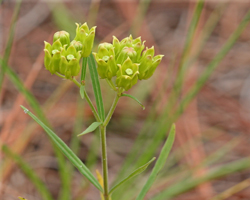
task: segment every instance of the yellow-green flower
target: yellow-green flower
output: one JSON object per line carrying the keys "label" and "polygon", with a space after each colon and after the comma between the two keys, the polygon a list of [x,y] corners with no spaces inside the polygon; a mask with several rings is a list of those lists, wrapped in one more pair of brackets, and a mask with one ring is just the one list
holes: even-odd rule
{"label": "yellow-green flower", "polygon": [[98,67],[97,68],[98,73],[100,77],[104,79],[106,78],[110,79],[114,76],[115,76],[118,69],[118,67],[116,63],[115,58],[114,48],[112,44],[108,43],[103,43],[98,46],[98,51],[97,53],[93,53],[97,62]]}
{"label": "yellow-green flower", "polygon": [[60,42],[62,46],[66,45],[69,46],[70,42],[70,34],[68,32],[64,31],[59,31],[55,33],[53,37],[53,43],[59,39]]}
{"label": "yellow-green flower", "polygon": [[133,63],[129,57],[123,62],[122,66],[121,64],[118,64],[118,68],[119,68],[116,75],[117,75],[116,83],[117,87],[122,88],[126,91],[130,89],[131,87],[137,83],[138,77],[139,72],[138,69],[139,64]]}
{"label": "yellow-green flower", "polygon": [[71,77],[76,76],[78,75],[80,71],[80,67],[79,63],[80,61],[81,55],[80,51],[77,51],[75,47],[72,45],[70,45],[67,49],[64,47],[61,52],[61,63],[59,71],[62,74],[68,79],[73,78]]}
{"label": "yellow-green flower", "polygon": [[59,68],[61,63],[61,51],[62,45],[58,38],[52,45],[52,47],[49,43],[45,42],[44,41],[45,45],[44,51],[45,53],[44,62],[46,69],[50,71],[52,75],[53,74],[56,72],[59,72]]}
{"label": "yellow-green flower", "polygon": [[89,28],[87,24],[88,23],[84,23],[84,24],[80,26],[77,22],[76,24],[77,28],[76,29],[76,35],[74,39],[76,41],[77,41],[81,42],[82,46],[82,50],[81,55],[82,53],[82,57],[88,57],[90,54],[92,50],[95,36],[95,32],[96,26],[95,26],[90,29]]}

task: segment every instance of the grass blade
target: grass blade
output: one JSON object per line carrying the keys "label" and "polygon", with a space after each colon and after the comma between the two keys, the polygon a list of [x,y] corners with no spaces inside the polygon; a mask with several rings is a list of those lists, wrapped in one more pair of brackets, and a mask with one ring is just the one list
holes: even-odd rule
{"label": "grass blade", "polygon": [[169,135],[166,142],[165,143],[163,147],[155,165],[152,172],[149,177],[148,180],[144,186],[140,193],[137,197],[136,200],[143,200],[146,194],[154,182],[157,176],[157,175],[164,165],[167,159],[171,149],[174,142],[175,136],[175,125],[173,124],[170,131]]}
{"label": "grass blade", "polygon": [[[48,121],[44,113],[35,97],[32,95],[28,89],[26,89],[23,83],[16,73],[5,63],[4,63],[2,59],[0,59],[0,61],[6,68],[6,74],[18,90],[19,92],[23,94],[25,98],[28,103],[38,116],[41,120],[42,122],[48,126],[50,126]],[[65,159],[60,151],[55,145],[53,142],[52,145],[57,159],[58,161],[59,168],[59,172],[62,184],[62,189],[68,187],[68,186],[63,183],[65,183],[66,171],[67,171],[65,165]]]}
{"label": "grass blade", "polygon": [[240,171],[245,170],[250,168],[250,157],[248,157],[243,159],[231,162],[221,166],[215,168],[211,170],[202,176],[201,177],[191,178],[187,180],[179,181],[175,184],[173,184],[166,190],[151,199],[153,200],[164,200],[171,199],[177,196],[182,193],[186,192],[196,187],[201,184],[227,175],[230,174]]}
{"label": "grass blade", "polygon": [[155,157],[153,158],[147,163],[137,169],[133,172],[127,177],[120,182],[116,185],[110,190],[109,194],[113,194],[111,193],[113,192],[121,185],[127,181],[135,176],[139,175],[141,173],[147,169],[147,167],[156,159]]}
{"label": "grass blade", "polygon": [[21,106],[26,114],[27,114],[32,118],[46,131],[48,135],[57,146],[70,161],[80,172],[82,174],[95,186],[98,190],[103,191],[102,187],[101,186],[94,176],[90,171],[82,162],[74,153],[58,136],[49,128],[43,123],[25,107]]}
{"label": "grass blade", "polygon": [[18,155],[11,151],[11,150],[7,145],[3,145],[2,147],[2,151],[5,153],[8,158],[10,158],[16,162],[17,164],[21,169],[27,176],[35,186],[37,190],[41,195],[42,199],[51,200],[53,200],[53,198],[50,192],[46,186],[42,181],[37,175],[35,171]]}
{"label": "grass blade", "polygon": [[0,92],[2,87],[2,86],[6,69],[6,66],[8,63],[9,58],[13,42],[14,38],[15,28],[16,23],[20,9],[21,4],[22,0],[18,0],[15,5],[15,8],[11,23],[10,31],[9,32],[9,36],[8,38],[6,47],[3,58],[3,63],[1,64],[0,79]]}
{"label": "grass blade", "polygon": [[144,110],[145,110],[145,106],[135,97],[131,95],[123,93],[122,94],[121,96],[125,96],[131,98],[137,102],[138,104],[139,102],[139,104],[143,109]]}
{"label": "grass blade", "polygon": [[81,136],[91,132],[95,131],[97,127],[98,128],[102,123],[103,122],[95,122],[91,124],[85,131],[80,134],[76,135],[79,136]]}
{"label": "grass blade", "polygon": [[187,94],[181,102],[181,103],[178,109],[177,113],[182,113],[183,111],[194,97],[195,97],[200,90],[211,75],[215,69],[222,60],[226,55],[232,47],[239,37],[250,21],[250,11],[248,11],[248,12],[237,28],[232,34],[220,51],[210,63],[206,68],[205,72],[204,72],[194,85]]}
{"label": "grass blade", "polygon": [[94,93],[97,107],[98,112],[101,120],[104,121],[105,119],[105,114],[104,107],[103,103],[102,96],[101,92],[99,79],[97,71],[94,57],[92,52],[88,58],[88,64],[90,73],[93,86]]}

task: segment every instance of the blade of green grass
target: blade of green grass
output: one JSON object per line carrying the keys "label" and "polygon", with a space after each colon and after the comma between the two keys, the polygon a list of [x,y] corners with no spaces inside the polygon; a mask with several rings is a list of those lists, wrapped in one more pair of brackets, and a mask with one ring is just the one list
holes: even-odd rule
{"label": "blade of green grass", "polygon": [[137,169],[133,172],[127,177],[120,182],[116,185],[110,190],[109,194],[111,194],[120,186],[124,183],[128,181],[129,179],[133,178],[133,177],[138,175],[147,169],[147,168],[155,159],[155,157],[153,158],[147,163]]}
{"label": "blade of green grass", "polygon": [[17,0],[16,5],[15,3],[15,8],[11,22],[10,28],[9,35],[7,42],[6,47],[4,54],[3,59],[1,66],[0,77],[0,90],[1,92],[3,82],[6,69],[6,66],[8,63],[9,58],[13,42],[15,30],[16,23],[20,9],[21,4],[22,0]]}
{"label": "blade of green grass", "polygon": [[177,111],[177,117],[179,116],[197,94],[211,75],[215,69],[222,60],[233,46],[250,21],[250,11],[248,11],[248,12],[237,28],[232,34],[220,51],[215,57],[208,65],[203,73],[190,90],[187,94],[183,99],[180,104]]}
{"label": "blade of green grass", "polygon": [[[78,155],[80,147],[80,141],[78,137],[77,138],[77,133],[79,133],[82,129],[83,120],[84,114],[83,109],[84,111],[84,102],[79,96],[77,103],[77,111],[75,119],[75,123],[72,138],[71,136],[70,149],[77,155]],[[66,176],[64,180],[65,183],[64,184],[69,186],[66,188],[61,188],[58,200],[67,200],[72,199],[71,185],[73,180],[74,166],[73,166],[68,162],[67,161],[66,170],[67,168]]]}
{"label": "blade of green grass", "polygon": [[[25,98],[31,107],[43,122],[44,123],[48,125],[49,124],[38,102],[34,96],[31,93],[28,89],[26,89],[23,83],[16,73],[7,65],[6,66],[6,74],[11,81],[18,90],[19,92],[23,94]],[[2,59],[0,57],[0,62],[4,64]]]}
{"label": "blade of green grass", "polygon": [[11,151],[11,150],[7,145],[3,145],[2,147],[2,151],[6,154],[7,157],[15,161],[22,171],[26,174],[29,179],[33,183],[37,190],[40,194],[43,200],[44,199],[49,200],[53,200],[53,198],[50,192],[46,186],[43,182],[37,175],[35,171],[18,155]]}
{"label": "blade of green grass", "polygon": [[48,135],[57,146],[70,161],[79,171],[79,172],[87,178],[96,188],[102,192],[103,190],[101,186],[94,176],[90,171],[82,162],[74,153],[58,136],[49,128],[43,123],[34,115],[26,108],[23,106],[21,106],[25,113],[27,114],[33,119],[46,131]]}
{"label": "blade of green grass", "polygon": [[[31,107],[39,117],[42,121],[45,124],[50,127],[49,123],[42,109],[36,99],[30,92],[30,91],[26,89],[23,83],[18,76],[9,66],[4,63],[2,59],[0,59],[0,62],[4,65],[6,65],[6,73],[8,77],[17,88],[19,92],[23,94],[25,98]],[[65,173],[66,175],[65,159],[57,147],[52,143],[53,148],[56,155],[56,157],[58,161],[60,178],[61,178],[62,188],[66,188],[67,186],[68,185],[64,185],[64,180],[66,177]]]}
{"label": "blade of green grass", "polygon": [[177,76],[174,86],[174,90],[173,91],[177,93],[175,95],[177,96],[181,90],[181,86],[183,82],[185,74],[185,67],[183,66],[185,62],[186,61],[191,49],[192,43],[194,39],[195,34],[200,17],[203,9],[204,2],[203,0],[199,0],[196,4],[191,22],[187,32],[187,36],[186,40],[182,54],[180,64],[180,69]]}
{"label": "blade of green grass", "polygon": [[250,158],[249,157],[229,163],[226,164],[222,166],[217,167],[211,170],[201,177],[193,178],[186,180],[180,181],[175,184],[170,185],[167,190],[166,190],[152,198],[152,200],[165,200],[173,198],[196,187],[201,184],[208,181],[212,180],[237,172],[248,169],[250,168]]}
{"label": "blade of green grass", "polygon": [[228,199],[235,194],[236,194],[245,189],[249,187],[250,185],[250,178],[248,178],[235,185],[226,190],[212,198],[209,200],[221,200]]}
{"label": "blade of green grass", "polygon": [[91,77],[93,87],[96,103],[99,116],[102,121],[106,120],[105,119],[105,114],[103,102],[102,97],[100,85],[99,79],[97,71],[94,57],[92,52],[88,58],[88,64]]}
{"label": "blade of green grass", "polygon": [[169,133],[169,135],[166,142],[163,147],[160,154],[158,159],[157,160],[152,172],[149,177],[146,183],[141,191],[137,197],[136,200],[143,200],[146,194],[149,190],[150,188],[153,184],[157,176],[157,175],[160,171],[164,165],[172,148],[174,142],[175,136],[175,125],[173,124]]}

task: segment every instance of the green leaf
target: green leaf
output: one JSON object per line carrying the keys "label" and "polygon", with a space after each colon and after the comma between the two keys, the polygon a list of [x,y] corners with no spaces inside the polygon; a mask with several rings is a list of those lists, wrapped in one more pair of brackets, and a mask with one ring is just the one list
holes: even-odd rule
{"label": "green leaf", "polygon": [[10,29],[8,35],[10,37],[8,37],[6,46],[3,57],[3,63],[0,67],[0,90],[1,92],[3,82],[6,69],[10,55],[13,43],[15,32],[16,21],[17,21],[21,5],[22,1],[23,0],[19,0],[17,1],[16,2],[15,7],[11,22],[10,27]]}
{"label": "green leaf", "polygon": [[133,172],[127,177],[112,188],[109,193],[110,194],[115,191],[118,187],[133,177],[138,175],[143,172],[143,171],[147,169],[147,167],[156,159],[155,157],[153,158],[147,163],[137,169]]}
{"label": "green leaf", "polygon": [[92,132],[102,124],[102,122],[95,122],[91,124],[85,131],[80,134],[76,135],[78,136],[81,136],[86,134]]}
{"label": "green leaf", "polygon": [[79,171],[82,174],[99,190],[102,192],[103,192],[103,188],[102,187],[91,172],[74,153],[56,134],[49,128],[43,123],[34,115],[26,108],[23,106],[21,106],[26,114],[27,114],[32,118],[46,131],[48,135],[57,146],[69,160]]}
{"label": "green leaf", "polygon": [[170,131],[169,135],[166,142],[165,143],[163,147],[155,165],[152,172],[149,177],[146,183],[140,193],[137,197],[136,200],[143,200],[146,194],[154,182],[157,176],[157,175],[160,171],[164,165],[167,159],[171,149],[174,142],[175,136],[175,125],[173,124]]}
{"label": "green leaf", "polygon": [[94,93],[97,107],[98,113],[102,121],[106,120],[105,119],[105,114],[104,107],[103,103],[102,96],[101,92],[99,79],[97,71],[94,57],[92,52],[88,58],[88,64],[90,73],[93,86]]}
{"label": "green leaf", "polygon": [[87,62],[88,58],[83,57],[82,62],[81,78],[81,84],[86,84],[82,81],[85,81],[86,74]]}
{"label": "green leaf", "polygon": [[[20,168],[26,175],[31,181],[33,183],[37,190],[40,194],[43,200],[44,199],[49,200],[53,200],[53,198],[50,192],[44,183],[37,175],[35,171],[17,154],[12,151],[7,145],[3,145],[2,148],[2,150],[5,154],[7,159],[8,158],[9,158],[15,161]],[[23,199],[25,199],[24,197]]]}
{"label": "green leaf", "polygon": [[180,115],[183,111],[197,94],[204,85],[213,72],[222,60],[227,54],[231,49],[240,36],[241,34],[249,23],[250,21],[250,11],[248,11],[248,12],[243,19],[237,28],[231,35],[230,37],[221,49],[216,55],[212,61],[205,67],[205,71],[201,74],[196,82],[188,92],[181,102],[177,112]]}
{"label": "green leaf", "polygon": [[190,178],[185,177],[185,179],[180,180],[173,184],[172,184],[162,192],[160,193],[156,196],[151,199],[154,200],[165,200],[172,199],[177,196],[191,190],[200,185],[203,183],[208,182],[212,180],[220,178],[224,176],[245,170],[249,170],[250,164],[250,157],[248,157],[228,163],[225,164],[220,166],[214,167],[210,170],[208,171],[204,174],[198,177],[194,177]]}
{"label": "green leaf", "polygon": [[85,87],[86,86],[82,85],[80,87],[80,95],[82,99],[84,99],[84,95]]}
{"label": "green leaf", "polygon": [[135,97],[131,95],[123,93],[122,94],[121,96],[124,96],[129,97],[136,101],[138,104],[139,102],[139,104],[143,109],[144,110],[145,110],[145,106]]}
{"label": "green leaf", "polygon": [[[23,95],[28,103],[38,116],[42,122],[48,126],[50,126],[48,121],[41,107],[36,99],[28,89],[26,89],[22,81],[15,72],[15,71],[10,68],[6,63],[5,64],[1,58],[0,57],[0,62],[2,65],[6,65],[6,74],[10,80],[20,93],[23,94]],[[53,144],[53,148],[58,161],[59,167],[59,172],[61,180],[62,185],[62,189],[68,186],[63,183],[65,183],[64,178],[66,169],[65,168],[65,159],[64,157],[58,148],[52,143]]]}

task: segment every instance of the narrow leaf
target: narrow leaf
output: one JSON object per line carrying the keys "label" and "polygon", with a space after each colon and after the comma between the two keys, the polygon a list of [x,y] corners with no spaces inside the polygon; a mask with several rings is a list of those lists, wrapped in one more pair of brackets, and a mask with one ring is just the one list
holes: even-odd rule
{"label": "narrow leaf", "polygon": [[145,106],[135,97],[131,95],[123,93],[122,94],[121,96],[124,96],[129,97],[136,101],[138,104],[139,102],[139,104],[143,109],[144,110],[145,110]]}
{"label": "narrow leaf", "polygon": [[147,167],[156,159],[155,157],[153,158],[147,163],[137,169],[133,172],[127,177],[112,188],[109,193],[110,194],[116,190],[119,186],[126,182],[133,177],[138,175],[143,172],[143,171],[147,169]]}
{"label": "narrow leaf", "polygon": [[[24,85],[22,81],[16,73],[15,71],[10,68],[7,64],[3,62],[2,58],[0,58],[0,62],[2,65],[6,65],[6,74],[10,80],[13,84],[18,90],[25,98],[28,103],[38,116],[42,122],[48,126],[49,126],[49,122],[46,117],[41,107],[36,99],[32,94]],[[64,180],[65,172],[66,171],[65,166],[65,159],[64,157],[58,148],[52,143],[55,154],[58,161],[59,167],[59,172],[62,184],[62,188],[64,188],[66,187],[63,180]]]}
{"label": "narrow leaf", "polygon": [[82,174],[95,186],[98,190],[103,191],[102,187],[101,186],[94,176],[90,171],[82,162],[74,153],[58,136],[49,128],[43,123],[34,115],[26,108],[23,106],[21,106],[26,114],[27,114],[32,118],[46,131],[48,135],[57,146],[69,160],[79,171]]}
{"label": "narrow leaf", "polygon": [[91,124],[85,131],[80,134],[76,135],[79,136],[81,136],[94,131],[95,129],[96,131],[96,127],[97,128],[103,123],[101,122],[95,122]]}
{"label": "narrow leaf", "polygon": [[81,84],[84,84],[83,80],[84,82],[85,80],[86,74],[87,62],[88,58],[84,58],[82,59],[82,63],[81,78]]}
{"label": "narrow leaf", "polygon": [[230,37],[221,49],[216,55],[212,61],[205,67],[205,71],[201,74],[199,78],[186,95],[181,102],[177,112],[179,116],[197,94],[204,85],[211,75],[218,65],[231,49],[240,36],[241,34],[249,23],[250,21],[250,11],[248,11],[248,12],[238,26],[236,30],[232,33]]}
{"label": "narrow leaf", "polygon": [[[6,157],[11,159],[15,161],[20,168],[26,175],[34,185],[40,194],[43,200],[44,199],[49,200],[53,200],[53,198],[50,192],[46,186],[43,182],[37,175],[35,171],[17,154],[12,151],[11,150],[7,145],[3,145],[2,147],[2,151],[6,154]],[[20,196],[19,198],[21,199]],[[24,197],[23,199],[25,199]]]}
{"label": "narrow leaf", "polygon": [[87,62],[88,58],[83,58],[82,61],[81,77],[80,95],[83,100],[84,98],[85,84],[86,70],[87,66]]}
{"label": "narrow leaf", "polygon": [[18,17],[22,1],[23,0],[18,0],[17,2],[16,0],[15,9],[12,18],[10,26],[10,30],[8,34],[8,37],[6,47],[4,53],[3,59],[3,63],[0,67],[0,90],[1,92],[3,82],[6,69],[6,64],[7,66],[10,55],[14,39],[15,31],[16,22]]}
{"label": "narrow leaf", "polygon": [[94,93],[97,107],[98,113],[102,121],[106,120],[105,119],[105,114],[103,102],[102,97],[100,86],[99,78],[98,75],[94,58],[92,52],[88,58],[88,64],[90,73],[93,86]]}
{"label": "narrow leaf", "polygon": [[80,95],[82,99],[84,99],[84,95],[85,87],[86,86],[82,85],[80,87]]}
{"label": "narrow leaf", "polygon": [[169,135],[166,142],[165,143],[163,147],[155,165],[152,172],[149,177],[146,183],[140,193],[137,197],[136,200],[143,200],[146,194],[147,193],[154,182],[157,176],[157,175],[160,171],[164,165],[167,159],[171,149],[174,142],[175,136],[175,125],[173,124],[170,131]]}

